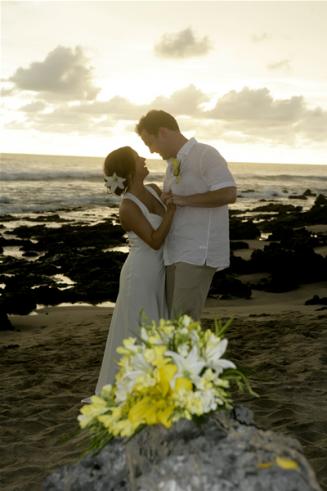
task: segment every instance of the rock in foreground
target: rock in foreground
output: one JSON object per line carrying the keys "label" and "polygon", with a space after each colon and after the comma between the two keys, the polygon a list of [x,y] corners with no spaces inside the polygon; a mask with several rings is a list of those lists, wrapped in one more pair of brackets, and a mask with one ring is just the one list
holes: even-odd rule
{"label": "rock in foreground", "polygon": [[47,478],[44,487],[45,491],[119,491],[265,491],[321,491],[313,471],[303,455],[300,444],[296,440],[273,432],[260,430],[254,426],[249,410],[238,406],[232,413],[220,412],[211,416],[201,425],[186,420],[178,422],[169,430],[159,426],[146,428],[127,443],[117,440],[108,445],[96,455],[89,455],[78,464],[60,468]]}

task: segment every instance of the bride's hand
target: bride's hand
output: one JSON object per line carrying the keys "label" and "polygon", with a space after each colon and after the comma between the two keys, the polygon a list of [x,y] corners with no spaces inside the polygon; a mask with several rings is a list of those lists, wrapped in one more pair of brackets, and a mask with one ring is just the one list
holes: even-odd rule
{"label": "bride's hand", "polygon": [[167,212],[171,213],[175,213],[176,209],[176,205],[175,204],[172,200],[172,198],[170,198],[166,204],[167,208]]}

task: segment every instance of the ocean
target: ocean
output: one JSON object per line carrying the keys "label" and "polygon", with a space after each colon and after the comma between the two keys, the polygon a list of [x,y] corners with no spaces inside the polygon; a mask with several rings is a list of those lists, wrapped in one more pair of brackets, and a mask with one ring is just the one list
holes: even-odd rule
{"label": "ocean", "polygon": [[[59,213],[60,217],[79,222],[93,222],[102,219],[115,212],[119,203],[119,198],[108,193],[105,188],[102,173],[103,158],[94,157],[30,155],[18,154],[1,154],[0,186],[0,223],[3,216],[10,215],[21,221],[26,216]],[[239,163],[230,163],[229,167],[235,177],[238,188],[238,200],[229,208],[251,213],[253,208],[259,205],[261,200],[289,203],[290,196],[300,195],[309,188],[313,194],[327,194],[327,165],[279,164]],[[149,159],[147,163],[150,173],[147,180],[158,184],[162,182],[166,163],[162,161]],[[291,199],[292,204],[302,206],[304,210],[310,208],[314,200],[313,196],[306,199]]]}

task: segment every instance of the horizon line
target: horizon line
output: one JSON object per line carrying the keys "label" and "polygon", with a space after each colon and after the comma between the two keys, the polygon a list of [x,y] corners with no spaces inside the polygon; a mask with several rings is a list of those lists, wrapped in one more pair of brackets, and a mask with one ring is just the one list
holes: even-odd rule
{"label": "horizon line", "polygon": [[[0,155],[21,155],[32,156],[57,157],[64,157],[87,158],[92,158],[103,159],[106,157],[102,157],[94,155],[85,155],[63,154],[55,154],[33,153],[26,153],[4,152],[0,151]],[[270,162],[264,161],[266,162],[260,161],[229,161],[228,159],[227,164],[252,164],[275,165],[323,165],[327,165],[327,163],[321,163],[313,162],[309,163],[297,162]],[[165,159],[151,158],[146,158],[146,160],[154,160],[160,162],[165,162]]]}

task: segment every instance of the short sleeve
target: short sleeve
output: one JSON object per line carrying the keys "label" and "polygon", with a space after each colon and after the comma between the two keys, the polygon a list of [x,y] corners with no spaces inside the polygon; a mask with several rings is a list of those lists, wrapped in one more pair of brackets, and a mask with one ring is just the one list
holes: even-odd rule
{"label": "short sleeve", "polygon": [[225,160],[215,148],[208,146],[203,153],[200,166],[201,170],[201,174],[203,179],[208,186],[210,191],[216,190],[228,187],[236,187],[235,181],[231,173],[228,168],[227,163]]}

